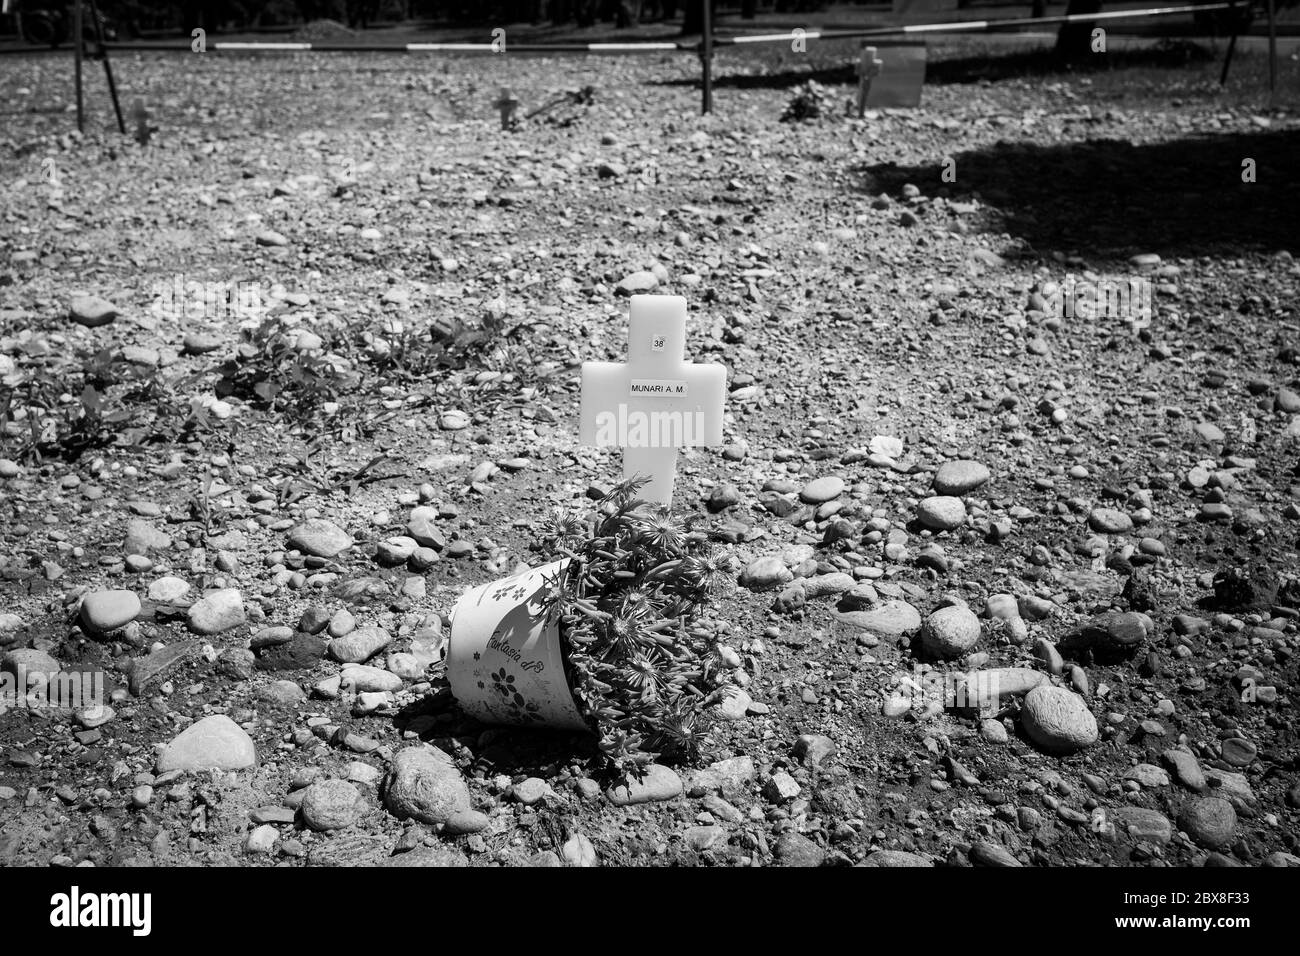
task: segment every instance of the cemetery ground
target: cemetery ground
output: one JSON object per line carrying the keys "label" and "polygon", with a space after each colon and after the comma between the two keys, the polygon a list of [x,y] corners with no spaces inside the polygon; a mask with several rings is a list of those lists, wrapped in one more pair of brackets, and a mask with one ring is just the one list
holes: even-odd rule
{"label": "cemetery ground", "polygon": [[[4,262],[0,262],[0,646],[10,667],[103,674],[109,705],[80,712],[12,704],[0,719],[0,861],[10,864],[764,864],[1107,865],[1296,864],[1300,790],[1296,725],[1300,413],[1296,61],[1283,60],[1277,109],[1263,108],[1264,58],[1241,55],[1224,93],[1213,61],[1137,48],[1113,71],[1019,74],[977,41],[938,47],[923,109],[844,117],[853,46],[723,54],[714,116],[699,118],[695,59],[121,56],[114,61],[126,102],[143,95],[155,130],[146,146],[116,135],[97,64],[88,64],[89,133],[75,137],[67,59],[11,58],[1,69]],[[580,362],[623,359],[631,291],[682,293],[690,303],[686,359],[728,367],[725,446],[683,454],[675,502],[735,558],[739,578],[708,616],[737,689],[716,711],[701,765],[678,764],[620,792],[584,736],[474,725],[451,701],[437,660],[456,595],[532,561],[540,522],[619,478],[619,456],[577,443]],[[529,112],[557,94],[592,86],[595,95],[503,132],[492,103],[504,84]],[[395,759],[426,744],[451,756],[394,806]],[[984,708],[947,706],[942,687],[979,673],[996,676],[997,700]],[[824,84],[804,91],[820,118],[780,121],[808,69]],[[228,772],[174,769],[219,757]]]}

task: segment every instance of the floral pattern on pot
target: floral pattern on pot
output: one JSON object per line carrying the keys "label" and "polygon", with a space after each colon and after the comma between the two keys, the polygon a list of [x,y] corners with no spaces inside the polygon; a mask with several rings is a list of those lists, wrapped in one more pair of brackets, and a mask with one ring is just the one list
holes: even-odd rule
{"label": "floral pattern on pot", "polygon": [[543,598],[565,562],[561,561],[471,589],[462,596],[453,612],[447,659],[447,673],[451,689],[463,711],[486,723],[543,726],[580,730],[590,729],[577,708],[565,676],[558,622],[546,619]]}

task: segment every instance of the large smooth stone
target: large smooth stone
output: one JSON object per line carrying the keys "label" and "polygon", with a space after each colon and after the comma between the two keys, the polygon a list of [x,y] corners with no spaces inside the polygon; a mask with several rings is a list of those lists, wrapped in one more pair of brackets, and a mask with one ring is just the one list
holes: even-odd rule
{"label": "large smooth stone", "polygon": [[140,600],[134,592],[126,590],[110,590],[91,593],[83,599],[80,612],[81,621],[91,633],[102,634],[119,629],[134,620],[140,612],[141,606]]}
{"label": "large smooth stone", "polygon": [[207,769],[238,770],[254,766],[256,762],[256,751],[253,741],[246,732],[226,715],[212,715],[196,722],[171,741],[156,760],[159,774],[174,770],[203,770]]}
{"label": "large smooth stone", "polygon": [[1045,683],[1035,688],[1026,695],[1021,716],[1023,726],[1028,736],[1043,749],[1052,753],[1069,754],[1096,744],[1099,734],[1097,722],[1083,698],[1072,691]]}
{"label": "large smooth stone", "polygon": [[394,758],[385,793],[385,801],[390,811],[400,818],[412,818],[427,824],[442,824],[456,814],[470,809],[470,794],[462,775],[450,756],[438,749],[430,746],[413,746],[399,751]]}

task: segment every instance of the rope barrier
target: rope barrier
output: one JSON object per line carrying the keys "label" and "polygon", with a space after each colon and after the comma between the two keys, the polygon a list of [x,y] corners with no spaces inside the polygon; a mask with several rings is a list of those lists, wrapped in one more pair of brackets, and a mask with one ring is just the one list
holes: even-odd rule
{"label": "rope barrier", "polygon": [[[591,54],[673,52],[702,53],[704,40],[684,41],[602,42],[557,44],[508,44],[457,42],[418,42],[396,45],[255,41],[214,41],[207,48],[215,52],[401,53],[452,52],[456,53]],[[975,32],[1033,26],[1148,18],[1235,9],[1250,6],[1245,0],[1226,0],[1216,3],[1044,17],[1029,17],[888,26],[858,30],[832,31],[810,30],[776,34],[750,34],[711,38],[714,46],[818,40],[826,41],[936,33]],[[103,45],[110,51],[145,52],[191,52],[190,44],[168,45],[111,42]],[[0,53],[39,52],[44,48],[18,48]]]}

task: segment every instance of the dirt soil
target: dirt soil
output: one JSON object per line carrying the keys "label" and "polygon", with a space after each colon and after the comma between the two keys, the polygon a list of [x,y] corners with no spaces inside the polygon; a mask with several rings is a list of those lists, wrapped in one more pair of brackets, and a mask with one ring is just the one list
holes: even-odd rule
{"label": "dirt soil", "polygon": [[[104,674],[113,712],[106,724],[63,710],[12,705],[0,717],[0,862],[15,865],[533,864],[599,864],[1296,865],[1300,830],[1296,724],[1300,409],[1298,64],[1284,60],[1276,106],[1265,107],[1263,59],[1241,54],[1225,92],[1214,61],[1138,51],[1104,71],[1018,75],[1017,59],[974,43],[935,48],[923,108],[847,117],[849,44],[798,54],[726,51],[713,115],[700,118],[693,57],[425,59],[393,56],[121,56],[114,61],[131,128],[152,127],[147,143],[117,135],[98,63],[87,64],[88,133],[76,137],[67,60],[24,56],[2,64],[0,310],[0,651],[41,650],[65,669]],[[530,561],[540,519],[618,478],[619,457],[577,443],[579,363],[624,357],[630,288],[688,297],[688,358],[727,365],[726,447],[684,452],[675,495],[745,568],[769,555],[786,567],[770,591],[737,585],[711,612],[719,639],[734,649],[750,706],[715,721],[704,764],[736,756],[725,785],[687,765],[667,798],[619,807],[587,738],[476,725],[457,710],[436,662],[372,710],[328,682],[341,671],[299,627],[309,607],[388,630],[393,652],[438,648],[456,595]],[[929,668],[951,673],[1024,666],[1083,700],[1096,740],[1062,755],[1027,734],[1020,695],[982,713],[907,696]],[[382,783],[395,753],[424,741],[451,755],[482,818],[460,835],[392,813]],[[256,745],[256,767],[225,772],[159,773],[156,748],[212,714],[228,714]],[[978,643],[943,661],[912,644],[919,621],[955,602],[982,615]],[[940,464],[979,461],[992,479],[963,492],[958,523],[944,531],[919,521]],[[436,507],[442,547],[425,571],[375,560],[420,502]],[[303,824],[304,783],[350,779],[361,799],[346,825],[318,831]],[[1053,288],[1131,288],[1149,290],[1151,310],[1053,314]],[[143,606],[127,626],[98,637],[78,613],[83,596],[115,588],[136,592]],[[223,297],[181,316],[154,306],[178,282],[245,291],[269,310],[232,313]],[[238,588],[243,621],[212,634],[189,633],[186,605],[212,588]],[[331,520],[355,541],[334,558],[304,558],[285,536],[310,516]],[[506,86],[524,114],[588,85],[594,92],[503,132],[494,103]],[[808,77],[821,82],[821,118],[782,123],[782,111]],[[69,318],[78,295],[104,298],[117,316],[98,326]],[[897,633],[860,615],[905,604],[921,615]],[[844,481],[831,503],[806,504],[799,495],[819,476]],[[191,585],[186,596],[149,597],[164,575]],[[985,610],[992,595],[1014,595],[1004,620]],[[535,803],[518,784],[536,776],[551,789]],[[1137,646],[1112,636],[1136,625]]]}

